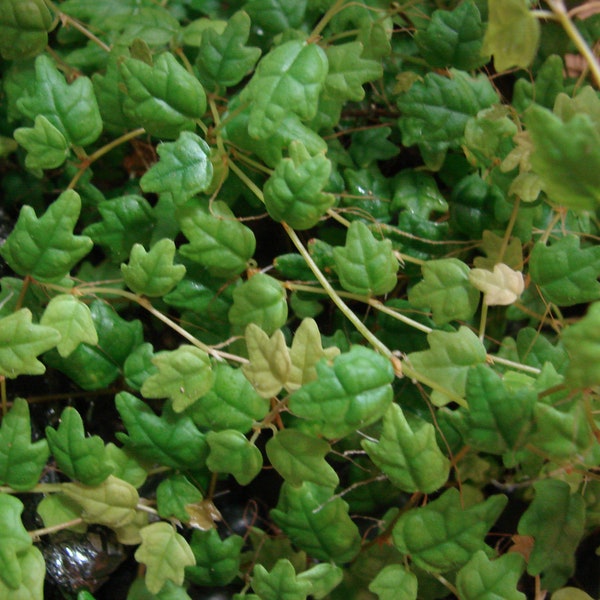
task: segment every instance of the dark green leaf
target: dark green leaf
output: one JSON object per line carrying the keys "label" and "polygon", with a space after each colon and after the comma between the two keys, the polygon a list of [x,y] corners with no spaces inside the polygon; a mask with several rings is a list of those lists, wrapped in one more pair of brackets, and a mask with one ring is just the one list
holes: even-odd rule
{"label": "dark green leaf", "polygon": [[312,583],[307,580],[298,580],[294,567],[290,561],[286,559],[280,559],[269,573],[261,564],[254,567],[252,579],[252,587],[262,600],[305,600],[312,589]]}
{"label": "dark green leaf", "polygon": [[238,535],[232,535],[222,540],[215,528],[207,531],[194,531],[190,543],[193,552],[196,560],[196,565],[186,568],[186,578],[198,585],[205,586],[223,586],[228,584],[237,576],[240,566],[240,554],[245,540]]}
{"label": "dark green leaf", "polygon": [[203,499],[202,493],[183,474],[175,474],[161,481],[156,490],[157,509],[160,516],[165,519],[172,517],[176,518],[184,523],[190,522],[190,515],[186,508],[187,505],[199,502]]}
{"label": "dark green leaf", "polygon": [[41,169],[51,169],[56,168],[63,164],[69,154],[69,145],[63,134],[43,115],[37,115],[35,119],[34,128],[19,128],[14,131],[14,138],[27,152],[25,163],[26,167],[34,171]]}
{"label": "dark green leaf", "polygon": [[369,590],[377,595],[380,600],[417,600],[417,595],[418,581],[414,574],[401,565],[388,565],[381,570],[369,585]]}
{"label": "dark green leaf", "polygon": [[302,24],[307,5],[307,0],[301,0],[291,3],[284,0],[250,0],[245,3],[245,8],[249,13],[253,22],[270,34],[275,34],[280,33],[289,29],[298,28]]}
{"label": "dark green leaf", "polygon": [[0,52],[5,60],[19,59],[20,60],[37,55],[44,50],[48,42],[48,32],[52,30],[53,20],[52,14],[43,0],[31,0],[27,2],[20,0],[1,0],[0,5]]}
{"label": "dark green leaf", "polygon": [[210,450],[206,461],[207,467],[213,472],[230,473],[240,485],[246,485],[252,481],[262,469],[263,459],[260,450],[240,432],[236,430],[223,430],[217,432],[213,431],[207,432],[206,439]]}

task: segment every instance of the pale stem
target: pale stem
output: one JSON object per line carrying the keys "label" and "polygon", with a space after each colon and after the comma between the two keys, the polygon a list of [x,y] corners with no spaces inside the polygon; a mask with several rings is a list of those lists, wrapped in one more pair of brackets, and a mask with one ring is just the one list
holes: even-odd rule
{"label": "pale stem", "polygon": [[485,300],[485,293],[484,298],[482,304],[480,320],[479,331],[479,338],[482,343],[485,338],[485,331],[486,327],[488,310],[488,306]]}
{"label": "pale stem", "polygon": [[311,33],[308,39],[309,42],[313,41],[319,38],[322,32],[333,17],[343,9],[343,6],[346,0],[337,0],[334,5],[330,7],[317,24]]}
{"label": "pale stem", "polygon": [[28,531],[29,536],[34,540],[38,540],[40,537],[61,531],[68,528],[82,524],[84,522],[83,518],[79,517],[72,520],[51,526],[30,531]]}
{"label": "pale stem", "polygon": [[501,357],[488,354],[487,357],[488,362],[498,364],[518,370],[536,375],[540,375],[541,370],[538,368],[520,363]]}

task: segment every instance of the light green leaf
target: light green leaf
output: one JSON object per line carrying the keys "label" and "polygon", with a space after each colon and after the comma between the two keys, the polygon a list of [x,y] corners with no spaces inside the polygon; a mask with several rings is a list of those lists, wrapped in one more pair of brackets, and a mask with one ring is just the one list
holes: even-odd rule
{"label": "light green leaf", "polygon": [[50,448],[59,468],[71,479],[76,480],[88,486],[95,486],[100,484],[112,473],[112,467],[106,462],[104,441],[96,435],[87,438],[82,419],[77,410],[72,407],[66,407],[62,412],[59,426],[57,430],[50,426],[46,427],[45,432]]}
{"label": "light green leaf", "polygon": [[394,371],[390,361],[368,348],[361,346],[353,346],[350,351],[336,356],[332,364],[322,361],[316,365],[317,379],[304,385],[290,397],[289,406],[292,413],[301,418],[308,420],[310,429],[327,438],[336,438],[345,436],[380,419],[385,413],[393,398],[391,383],[394,378]]}
{"label": "light green leaf", "polygon": [[526,535],[534,537],[534,545],[528,561],[527,572],[531,575],[542,575],[541,582],[545,589],[553,591],[565,584],[575,569],[575,552],[584,533],[585,513],[585,501],[579,493],[572,494],[568,483],[555,479],[546,479],[534,483],[535,497],[519,521],[518,530],[519,535]]}
{"label": "light green leaf", "polygon": [[408,297],[409,303],[417,308],[431,308],[434,322],[438,325],[442,325],[454,320],[467,320],[474,316],[478,306],[480,295],[478,290],[469,282],[469,267],[462,261],[456,258],[446,258],[428,261],[422,265],[423,280],[409,289]]}
{"label": "light green leaf", "polygon": [[[169,580],[166,581],[158,594],[154,594],[149,591],[146,585],[144,578],[138,577],[132,583],[128,591],[127,600],[193,600],[186,591],[185,586],[179,586]],[[80,598],[78,595],[77,600],[95,600],[91,596]]]}
{"label": "light green leaf", "polygon": [[5,583],[4,579],[0,578],[0,597],[9,600],[43,600],[44,596],[44,585],[46,570],[46,565],[43,554],[36,546],[32,546],[25,552],[19,555],[19,565],[22,572],[22,578],[20,583],[17,587],[13,587]]}
{"label": "light green leaf", "polygon": [[417,600],[417,595],[418,581],[416,576],[401,565],[388,565],[381,570],[369,585],[369,591],[377,595],[380,600]]}
{"label": "light green leaf", "polygon": [[14,131],[14,138],[27,152],[25,159],[26,168],[33,170],[57,168],[63,164],[69,154],[69,145],[63,134],[43,115],[38,115],[35,119],[33,128],[19,128]]}
{"label": "light green leaf", "polygon": [[32,323],[32,315],[29,309],[23,308],[0,320],[0,375],[10,378],[15,378],[21,374],[35,375],[44,374],[45,366],[35,358],[40,354],[54,347],[61,339],[60,333],[56,329]]}
{"label": "light green leaf", "polygon": [[528,68],[537,54],[541,31],[538,18],[530,10],[526,0],[488,0],[489,18],[483,46],[483,53],[494,56],[494,67],[498,73],[514,67]]}
{"label": "light green leaf", "polygon": [[183,67],[170,52],[165,52],[156,57],[152,66],[130,57],[120,63],[120,69],[127,91],[123,104],[124,114],[134,122],[145,128],[148,133],[159,138],[176,139],[181,132],[195,129],[194,119],[201,119],[206,109],[206,95],[200,82]]}
{"label": "light green leaf", "polygon": [[5,60],[22,60],[37,55],[45,49],[48,43],[48,34],[51,30],[54,22],[52,14],[43,0],[30,0],[26,2],[22,0],[1,0],[0,5],[0,53]]}
{"label": "light green leaf", "polygon": [[371,459],[389,478],[392,484],[403,491],[413,493],[418,491],[427,494],[440,489],[448,479],[450,463],[438,447],[434,425],[415,416],[408,420],[399,405],[392,404],[384,416],[381,436],[378,442],[362,440],[361,445]]}
{"label": "light green leaf", "polygon": [[259,327],[251,323],[246,327],[245,338],[250,362],[242,366],[242,371],[259,395],[264,398],[270,398],[277,395],[288,380],[291,368],[290,354],[283,333],[279,329],[270,337]]}
{"label": "light green leaf", "polygon": [[574,387],[585,388],[600,384],[600,302],[596,302],[590,306],[586,315],[580,320],[564,329],[562,333],[562,338],[568,353],[570,360],[566,375],[568,383]]}
{"label": "light green leaf", "polygon": [[167,193],[172,193],[177,203],[181,203],[200,192],[208,189],[212,181],[213,175],[213,166],[210,160],[210,148],[204,140],[190,131],[182,131],[175,142],[159,143],[156,150],[160,160],[150,168],[140,179],[140,186],[144,192]]}
{"label": "light green leaf", "polygon": [[255,251],[256,241],[252,230],[241,223],[224,201],[215,201],[211,203],[189,203],[180,210],[178,217],[182,231],[190,243],[182,245],[179,250],[181,255],[206,267],[209,273],[214,277],[233,278],[244,271]]}
{"label": "light green leaf", "polygon": [[466,327],[461,326],[457,332],[432,331],[427,337],[431,349],[423,351],[409,353],[406,358],[416,371],[427,375],[430,380],[441,383],[445,389],[453,393],[453,399],[439,390],[433,390],[431,396],[432,402],[437,406],[442,406],[453,400],[457,401],[465,395],[467,375],[470,367],[486,361],[486,350],[476,334]]}
{"label": "light green leaf", "polygon": [[484,230],[482,237],[482,242],[481,249],[486,256],[478,256],[474,258],[474,264],[476,268],[493,270],[494,265],[503,262],[512,269],[519,270],[523,268],[523,248],[520,239],[512,236],[506,246],[504,238],[489,230]]}
{"label": "light green leaf", "polygon": [[203,495],[197,487],[191,483],[187,477],[179,473],[175,473],[160,482],[156,490],[157,509],[160,516],[165,519],[173,517],[184,523],[189,523],[191,517],[189,512],[186,509],[186,505],[198,503],[203,499]]}
{"label": "light green leaf", "polygon": [[499,263],[494,265],[493,270],[481,269],[475,268],[470,271],[468,277],[470,283],[484,294],[484,301],[488,306],[505,305],[513,304],[520,297],[524,290],[524,280],[522,272],[514,270],[504,263]]}
{"label": "light green leaf", "polygon": [[38,482],[42,471],[47,461],[49,453],[47,441],[42,439],[32,443],[29,409],[27,401],[21,398],[16,398],[11,409],[4,415],[0,427],[0,484],[9,486],[18,491],[24,491],[33,488]]}
{"label": "light green leaf", "polygon": [[437,499],[424,506],[405,512],[396,523],[392,533],[395,546],[401,552],[410,556],[414,563],[427,571],[442,573],[460,568],[469,561],[475,552],[483,550],[490,555],[491,550],[483,540],[507,503],[507,496],[499,495],[491,496],[485,501],[467,508],[463,507],[459,491],[455,488],[450,488]]}
{"label": "light green leaf", "polygon": [[242,102],[251,102],[251,109],[248,129],[251,137],[263,139],[272,135],[290,112],[299,116],[301,120],[309,120],[316,115],[319,95],[327,74],[328,64],[325,51],[316,44],[303,42],[298,40],[291,40],[277,46],[261,59],[253,77],[242,93]]}
{"label": "light green leaf", "polygon": [[158,594],[167,581],[171,581],[177,585],[182,586],[186,567],[195,565],[195,558],[189,545],[181,535],[177,534],[173,526],[165,522],[151,523],[141,530],[142,543],[135,552],[135,560],[146,565],[145,583],[149,591],[154,594]]}
{"label": "light green leaf", "polygon": [[152,361],[159,371],[147,378],[142,385],[141,392],[145,398],[170,398],[173,402],[173,407],[176,412],[181,412],[209,391],[214,381],[214,376],[209,357],[205,351],[190,345],[182,345],[174,351],[163,351],[154,355]]}
{"label": "light green leaf", "polygon": [[59,131],[69,143],[80,146],[85,146],[94,142],[99,136],[102,130],[102,121],[91,80],[84,76],[77,77],[71,84],[67,83],[63,74],[57,69],[53,60],[45,54],[37,57],[35,62],[36,82],[29,95],[23,96],[17,100],[17,107],[25,116],[33,120],[41,114]]}
{"label": "light green leaf", "polygon": [[[81,507],[74,501],[63,494],[49,494],[44,496],[38,505],[36,511],[43,521],[45,527],[51,527],[79,519],[81,512]],[[70,531],[81,533],[85,533],[88,526],[84,521],[66,528]]]}
{"label": "light green leaf", "polygon": [[339,497],[332,499],[333,490],[310,482],[305,482],[298,488],[284,482],[281,489],[277,507],[271,511],[272,518],[297,547],[307,552],[310,556],[325,561],[332,561],[342,564],[353,559],[360,550],[360,534],[356,525],[348,516],[348,504]]}
{"label": "light green leaf", "polygon": [[228,584],[237,576],[240,566],[241,551],[244,544],[244,539],[238,535],[231,535],[223,540],[214,528],[206,531],[194,530],[190,543],[197,565],[186,568],[186,578],[198,585],[205,586],[223,586]]}
{"label": "light green leaf", "polygon": [[21,561],[32,545],[32,540],[25,529],[21,521],[21,514],[23,510],[23,505],[21,501],[10,495],[2,493],[0,499],[0,581],[13,590],[18,589],[22,582],[25,574],[22,568]]}
{"label": "light green leaf", "polygon": [[297,581],[309,581],[312,585],[310,596],[316,600],[320,600],[328,595],[343,579],[344,571],[339,567],[330,563],[320,563],[313,566],[297,575]]}
{"label": "light green leaf", "polygon": [[348,229],[345,246],[334,248],[335,267],[340,279],[341,286],[350,292],[368,296],[385,294],[393,290],[397,282],[398,261],[393,253],[391,240],[385,239],[380,241],[376,239],[367,226],[362,221],[353,221]]}
{"label": "light green leaf", "polygon": [[552,594],[551,600],[594,600],[590,595],[581,590],[577,588],[571,587],[564,587],[557,591]]}
{"label": "light green leaf", "polygon": [[52,327],[60,332],[61,338],[57,346],[57,350],[62,357],[67,357],[75,350],[80,343],[86,343],[94,346],[98,344],[98,337],[89,307],[75,296],[70,294],[61,294],[56,296],[48,303],[40,320],[40,325]]}
{"label": "light green leaf", "polygon": [[213,472],[230,473],[240,485],[247,485],[260,473],[263,463],[262,455],[259,449],[240,432],[236,430],[223,430],[218,432],[213,431],[207,432],[206,439],[210,449],[206,463],[208,468]]}
{"label": "light green leaf", "polygon": [[269,440],[266,445],[266,452],[271,464],[287,482],[294,486],[299,487],[305,481],[334,488],[339,484],[339,479],[335,471],[325,460],[325,456],[331,451],[331,447],[326,441],[290,428],[280,431]]}
{"label": "light green leaf", "polygon": [[272,218],[277,221],[285,221],[290,227],[300,230],[308,229],[314,226],[335,202],[335,196],[321,191],[328,184],[331,171],[331,163],[322,152],[312,157],[301,141],[291,141],[289,148],[289,158],[282,159],[277,165],[274,172],[264,186],[264,199],[267,210]]}
{"label": "light green leaf", "polygon": [[306,579],[298,580],[294,567],[290,561],[286,559],[279,559],[269,573],[262,565],[256,565],[253,570],[252,581],[252,587],[262,600],[305,600],[312,589],[312,583]]}
{"label": "light green leaf", "polygon": [[124,480],[132,485],[137,489],[143,485],[147,477],[147,471],[138,460],[123,449],[110,441],[105,447],[105,457],[107,464],[112,468],[112,474],[119,478]]}
{"label": "light green leaf", "polygon": [[477,551],[468,563],[461,568],[456,577],[456,584],[461,600],[480,600],[484,598],[501,598],[505,600],[526,600],[526,595],[517,590],[517,585],[524,569],[523,557],[517,553],[508,553],[490,562],[484,551]]}
{"label": "light green leaf", "polygon": [[41,217],[37,217],[33,208],[27,205],[22,207],[17,223],[1,248],[0,253],[12,269],[22,276],[29,275],[41,281],[50,282],[59,280],[69,273],[73,266],[91,250],[93,243],[89,237],[73,235],[73,230],[78,220],[81,208],[81,198],[74,190],[67,190],[62,193],[47,209]]}

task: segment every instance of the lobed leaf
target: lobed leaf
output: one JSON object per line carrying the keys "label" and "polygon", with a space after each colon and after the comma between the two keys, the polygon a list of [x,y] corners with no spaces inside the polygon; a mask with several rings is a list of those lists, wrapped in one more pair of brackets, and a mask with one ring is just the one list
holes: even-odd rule
{"label": "lobed leaf", "polygon": [[45,49],[48,43],[48,34],[51,30],[54,20],[52,14],[43,0],[29,0],[25,3],[21,0],[1,0],[0,5],[0,53],[5,60],[24,59],[37,55]]}
{"label": "lobed leaf", "polygon": [[407,570],[404,566],[391,564],[383,567],[369,585],[369,591],[376,594],[380,600],[417,600],[418,580],[414,573]]}
{"label": "lobed leaf", "polygon": [[37,115],[35,119],[33,128],[22,127],[15,130],[13,134],[14,138],[27,152],[25,159],[25,166],[34,171],[42,169],[52,169],[62,166],[69,154],[69,145],[63,133],[56,127],[43,115]]}
{"label": "lobed leaf", "polygon": [[302,0],[292,3],[281,0],[249,0],[245,5],[253,21],[265,31],[272,35],[283,32],[289,29],[299,28],[303,21],[307,5],[307,0]]}
{"label": "lobed leaf", "polygon": [[254,566],[252,580],[252,588],[262,600],[305,600],[312,589],[312,583],[305,579],[299,579],[296,575],[294,567],[290,561],[286,559],[279,559],[269,573],[260,563]]}
{"label": "lobed leaf", "polygon": [[587,313],[582,319],[566,328],[561,335],[569,356],[569,363],[566,374],[567,380],[571,386],[584,388],[596,385],[600,382],[600,334],[600,302],[595,302],[589,308]]}
{"label": "lobed leaf", "polygon": [[343,570],[336,565],[329,563],[320,563],[312,566],[308,569],[302,572],[297,575],[297,580],[310,582],[312,586],[310,595],[317,600],[324,598],[334,589],[339,585],[343,578]]}
{"label": "lobed leaf", "polygon": [[493,266],[493,270],[481,269],[475,268],[470,271],[468,277],[470,283],[484,294],[484,302],[489,306],[513,304],[520,297],[524,290],[524,281],[523,274],[519,271],[514,270],[504,263],[498,263]]}
{"label": "lobed leaf", "polygon": [[240,485],[247,485],[260,473],[263,463],[262,455],[259,449],[240,432],[236,430],[223,430],[218,432],[210,431],[205,435],[209,448],[209,452],[206,462],[208,468],[215,473],[230,473]]}
{"label": "lobed leaf", "polygon": [[190,481],[184,474],[176,473],[161,481],[156,490],[156,495],[157,509],[160,516],[164,519],[174,517],[184,523],[189,523],[191,518],[190,512],[187,509],[188,505],[196,504],[202,500],[203,496],[199,489],[194,485]]}
{"label": "lobed leaf", "polygon": [[190,545],[195,558],[196,564],[185,569],[185,577],[197,585],[206,586],[224,586],[231,582],[237,575],[240,567],[242,547],[244,543],[244,539],[238,535],[232,535],[223,540],[214,528],[207,531],[194,531],[191,538]]}

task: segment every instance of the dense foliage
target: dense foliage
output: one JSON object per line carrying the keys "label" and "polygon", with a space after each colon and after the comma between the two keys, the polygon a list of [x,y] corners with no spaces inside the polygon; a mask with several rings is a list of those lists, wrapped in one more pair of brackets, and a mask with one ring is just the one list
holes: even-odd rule
{"label": "dense foliage", "polygon": [[[600,495],[597,403],[600,386],[600,96],[600,67],[591,49],[600,36],[600,16],[585,12],[599,3],[515,0],[231,0],[0,0],[2,229],[0,296],[0,597],[4,600],[43,599],[46,573],[68,597],[182,600],[215,593],[239,600],[501,598],[597,598]],[[51,556],[59,544],[85,544],[100,535],[103,567],[117,547],[117,564],[69,579]],[[118,591],[110,574],[127,555],[130,568],[125,592]]]}

